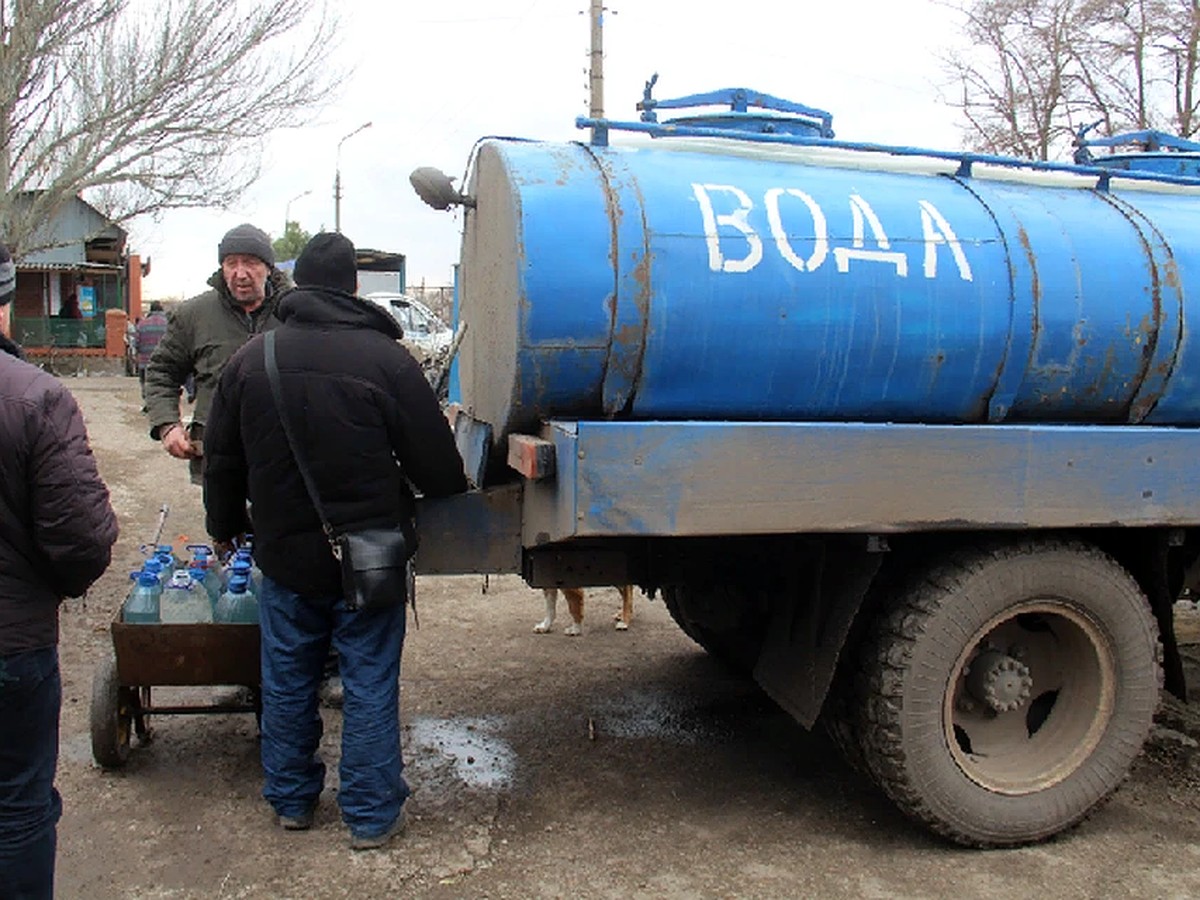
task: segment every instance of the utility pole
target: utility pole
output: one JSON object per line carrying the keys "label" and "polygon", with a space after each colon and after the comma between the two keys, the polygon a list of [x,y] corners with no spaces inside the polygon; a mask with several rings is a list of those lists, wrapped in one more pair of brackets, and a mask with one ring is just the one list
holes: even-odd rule
{"label": "utility pole", "polygon": [[372,122],[368,121],[341,138],[337,144],[337,149],[335,159],[334,199],[335,203],[335,232],[340,233],[340,208],[342,196],[340,170],[340,155],[342,144],[365,129],[371,127]]}
{"label": "utility pole", "polygon": [[590,91],[589,117],[594,118],[604,118],[603,81],[603,0],[590,0],[590,18],[591,28],[589,81]]}
{"label": "utility pole", "polygon": [[[603,15],[604,11],[603,0],[590,0],[590,51],[589,84],[590,89],[589,118],[599,119],[604,117],[603,83]],[[592,128],[592,144],[607,143],[606,135],[597,134],[601,129]]]}

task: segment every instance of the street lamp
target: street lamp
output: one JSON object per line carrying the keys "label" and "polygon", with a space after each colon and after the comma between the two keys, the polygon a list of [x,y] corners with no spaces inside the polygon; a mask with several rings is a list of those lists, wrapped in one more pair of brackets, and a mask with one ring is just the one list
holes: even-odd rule
{"label": "street lamp", "polygon": [[290,221],[290,207],[293,202],[312,193],[311,189],[300,193],[288,200],[285,206],[285,222],[284,235],[286,235],[288,225]]}
{"label": "street lamp", "polygon": [[368,121],[340,139],[337,145],[337,152],[335,158],[335,179],[334,188],[335,210],[335,231],[340,233],[340,207],[341,195],[340,168],[340,153],[342,144],[352,137],[371,126],[372,122]]}

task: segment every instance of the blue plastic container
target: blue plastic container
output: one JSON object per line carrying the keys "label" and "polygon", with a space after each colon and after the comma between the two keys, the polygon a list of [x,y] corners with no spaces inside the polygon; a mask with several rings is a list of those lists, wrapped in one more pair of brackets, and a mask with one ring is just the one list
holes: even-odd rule
{"label": "blue plastic container", "polygon": [[163,562],[157,557],[150,557],[143,563],[142,572],[152,573],[162,587],[170,577],[169,573],[164,573]]}
{"label": "blue plastic container", "polygon": [[186,569],[175,572],[169,582],[163,587],[160,606],[160,620],[165,623],[187,624],[213,622],[213,607],[206,591],[203,586],[191,577]]}
{"label": "blue plastic container", "polygon": [[135,582],[124,603],[122,618],[124,622],[136,624],[151,624],[160,622],[160,603],[162,587],[157,574],[150,571],[143,570],[130,575]]}
{"label": "blue plastic container", "polygon": [[218,600],[213,621],[220,623],[258,623],[259,617],[257,595],[250,585],[248,578],[242,574],[236,574],[231,577],[227,587]]}

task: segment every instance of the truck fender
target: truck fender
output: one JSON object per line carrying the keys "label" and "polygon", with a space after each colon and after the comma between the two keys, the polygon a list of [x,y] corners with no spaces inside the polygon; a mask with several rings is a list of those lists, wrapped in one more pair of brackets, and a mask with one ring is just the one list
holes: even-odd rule
{"label": "truck fender", "polygon": [[772,699],[807,728],[811,728],[817,719],[831,684],[840,654],[856,615],[884,559],[875,542],[856,538],[832,538],[822,542],[815,564],[799,573],[797,589],[780,593],[773,604],[764,642],[753,672],[754,679]]}

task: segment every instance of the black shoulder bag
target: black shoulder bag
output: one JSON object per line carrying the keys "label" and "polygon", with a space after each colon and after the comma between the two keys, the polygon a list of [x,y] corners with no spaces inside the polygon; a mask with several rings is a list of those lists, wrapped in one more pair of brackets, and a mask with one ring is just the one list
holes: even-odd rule
{"label": "black shoulder bag", "polygon": [[340,565],[344,601],[349,609],[368,613],[403,605],[408,598],[412,575],[409,562],[416,548],[410,546],[400,526],[366,528],[352,531],[335,531],[326,516],[304,457],[292,431],[284,404],[275,351],[275,331],[268,331],[265,336],[265,365],[273,397],[292,453],[318,515],[334,556]]}

